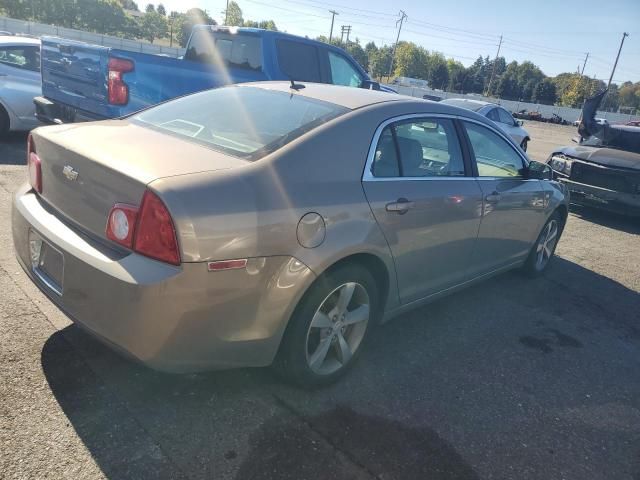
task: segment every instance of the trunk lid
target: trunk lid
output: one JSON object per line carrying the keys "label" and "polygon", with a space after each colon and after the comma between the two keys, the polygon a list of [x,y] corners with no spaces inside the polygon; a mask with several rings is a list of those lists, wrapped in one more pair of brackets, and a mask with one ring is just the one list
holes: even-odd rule
{"label": "trunk lid", "polygon": [[42,162],[43,198],[47,203],[68,220],[97,237],[105,238],[105,228],[109,211],[117,202],[139,206],[147,184],[159,178],[230,168],[246,165],[247,161],[226,155],[196,144],[181,140],[123,120],[54,126],[33,130],[33,138],[36,151]]}

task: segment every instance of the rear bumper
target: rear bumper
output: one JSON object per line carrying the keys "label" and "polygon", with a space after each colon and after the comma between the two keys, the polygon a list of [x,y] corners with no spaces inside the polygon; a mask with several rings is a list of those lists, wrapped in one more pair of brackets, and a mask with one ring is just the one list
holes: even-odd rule
{"label": "rear bumper", "polygon": [[[158,262],[134,253],[124,255],[116,253],[78,233],[48,211],[26,185],[18,190],[13,202],[12,217],[13,240],[16,254],[26,273],[39,288],[74,321],[104,341],[154,369],[171,372],[183,372],[225,368],[269,365],[276,354],[288,320],[299,299],[315,277],[307,267],[292,257],[283,256],[252,259],[248,268],[221,272],[208,272],[206,263],[185,263],[178,267]],[[29,231],[35,232],[64,256],[61,296],[50,288],[32,268],[29,246]]]}
{"label": "rear bumper", "polygon": [[632,194],[620,192],[577,182],[566,179],[561,180],[569,188],[571,203],[573,203],[600,208],[607,210],[630,215],[640,215],[640,194]]}
{"label": "rear bumper", "polygon": [[37,119],[44,123],[53,124],[58,124],[100,120],[104,120],[105,117],[98,116],[51,100],[42,96],[34,97],[35,113]]}

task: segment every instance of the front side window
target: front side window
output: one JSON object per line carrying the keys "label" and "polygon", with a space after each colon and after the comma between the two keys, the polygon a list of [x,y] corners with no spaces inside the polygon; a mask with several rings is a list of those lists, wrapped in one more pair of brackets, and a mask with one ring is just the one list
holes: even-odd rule
{"label": "front side window", "polygon": [[349,111],[342,106],[289,93],[252,87],[233,86],[210,90],[179,98],[153,107],[131,117],[133,122],[146,127],[232,155],[250,160],[255,160],[283,146],[303,134],[332,119]]}
{"label": "front side window", "polygon": [[355,67],[343,56],[334,52],[330,51],[328,53],[331,72],[331,84],[357,87],[361,86],[363,80],[361,75]]}
{"label": "front side window", "polygon": [[217,65],[221,64],[236,68],[259,71],[262,67],[262,49],[261,40],[258,36],[239,34],[233,34],[222,32],[213,32],[203,29],[199,29],[194,32],[185,55],[185,59],[192,61]]}
{"label": "front side window", "polygon": [[497,109],[500,121],[502,123],[513,126],[514,124],[514,119],[512,115],[506,110],[499,108],[501,109]]}
{"label": "front side window", "polygon": [[521,176],[524,163],[522,159],[513,146],[497,134],[486,127],[474,123],[464,122],[465,127],[474,153],[480,177],[517,177]]}
{"label": "front side window", "polygon": [[39,47],[35,46],[10,46],[8,47],[0,47],[0,63],[22,69],[33,71],[40,71],[40,56]]}
{"label": "front side window", "polygon": [[449,119],[433,118],[424,118],[408,121],[403,121],[386,127],[379,139],[372,166],[372,174],[376,177],[459,177],[465,175],[464,161],[453,121]]}
{"label": "front side window", "polygon": [[321,83],[321,78],[318,51],[316,46],[300,42],[285,40],[277,40],[278,62],[281,70],[288,78],[294,81],[303,81]]}

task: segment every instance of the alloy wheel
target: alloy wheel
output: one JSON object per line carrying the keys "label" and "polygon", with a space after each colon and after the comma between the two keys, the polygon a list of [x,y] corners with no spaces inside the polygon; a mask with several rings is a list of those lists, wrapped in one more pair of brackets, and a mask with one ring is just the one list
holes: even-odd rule
{"label": "alloy wheel", "polygon": [[554,218],[548,222],[540,236],[538,242],[536,249],[536,269],[539,271],[543,270],[549,261],[554,252],[554,251],[558,237],[558,223]]}
{"label": "alloy wheel", "polygon": [[307,363],[310,369],[318,375],[329,375],[341,369],[347,365],[359,347],[365,334],[370,316],[370,300],[367,291],[360,283],[348,282],[339,286],[326,296],[314,314],[307,333],[305,346]]}

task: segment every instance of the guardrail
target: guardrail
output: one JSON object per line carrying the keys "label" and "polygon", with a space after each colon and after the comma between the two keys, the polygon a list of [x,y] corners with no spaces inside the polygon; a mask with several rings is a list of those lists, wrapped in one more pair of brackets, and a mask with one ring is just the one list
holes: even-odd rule
{"label": "guardrail", "polygon": [[51,25],[14,19],[0,16],[0,30],[10,32],[16,34],[24,34],[34,36],[50,35],[72,40],[76,40],[98,45],[143,53],[168,55],[174,57],[184,55],[185,49],[154,44],[145,42],[89,32]]}

